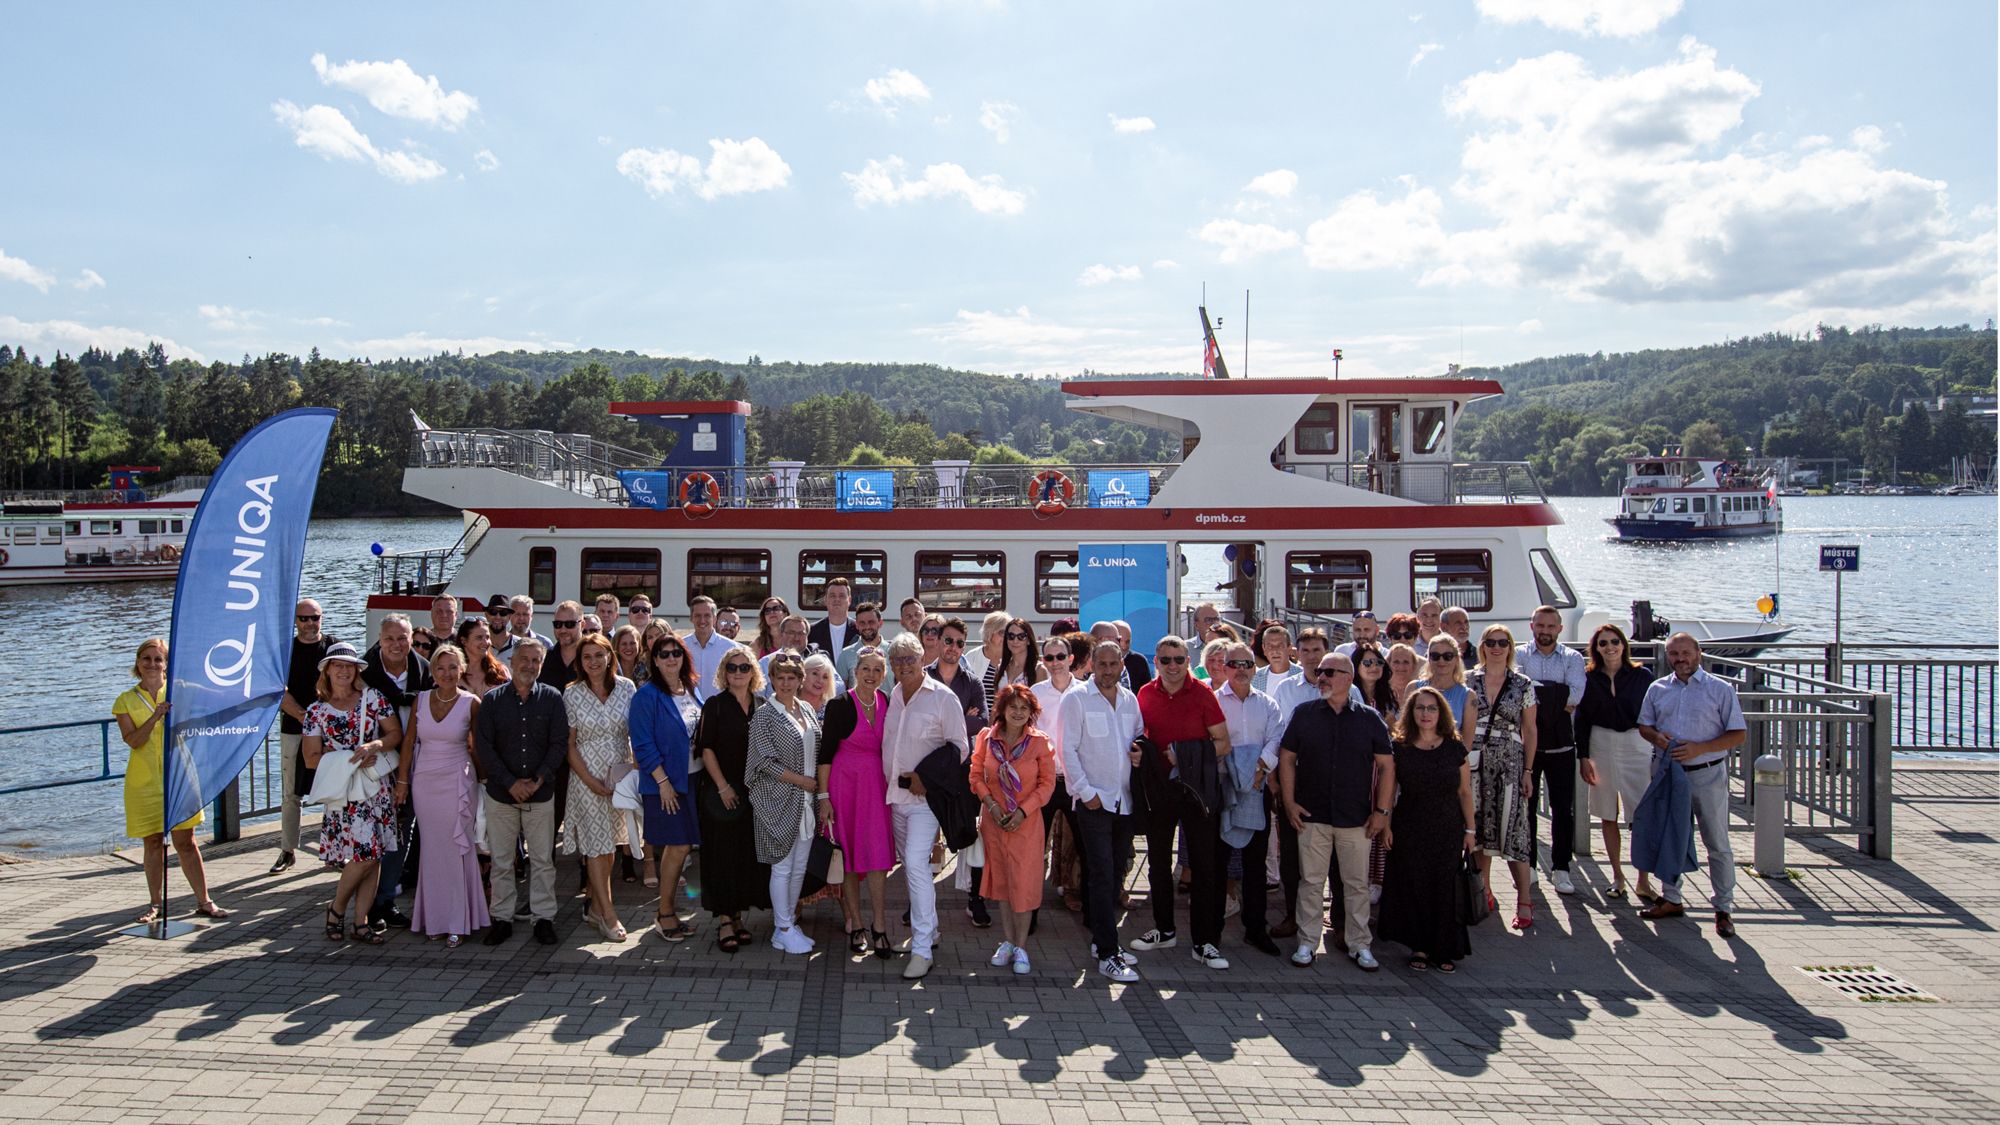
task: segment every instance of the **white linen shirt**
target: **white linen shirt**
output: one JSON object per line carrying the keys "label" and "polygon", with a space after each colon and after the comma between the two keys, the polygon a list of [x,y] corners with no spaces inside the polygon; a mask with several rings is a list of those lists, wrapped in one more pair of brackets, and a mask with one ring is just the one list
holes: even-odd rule
{"label": "white linen shirt", "polygon": [[711,632],[708,643],[703,644],[698,641],[695,633],[691,630],[680,636],[683,646],[689,652],[697,678],[696,697],[704,701],[720,689],[720,667],[724,654],[738,644],[718,632]]}
{"label": "white linen shirt", "polygon": [[1145,728],[1135,693],[1120,685],[1114,705],[1093,682],[1083,690],[1066,695],[1062,701],[1062,755],[1068,789],[1076,808],[1096,797],[1104,809],[1120,814],[1132,812],[1130,746]]}
{"label": "white linen shirt", "polygon": [[916,796],[897,783],[901,775],[913,772],[922,761],[945,742],[956,746],[962,763],[970,757],[970,745],[966,734],[964,714],[957,695],[941,682],[925,674],[912,698],[906,703],[902,686],[893,682],[885,685],[890,700],[884,721],[882,762],[887,786],[886,798],[889,805],[926,805],[926,798]]}
{"label": "white linen shirt", "polygon": [[1224,714],[1232,747],[1251,745],[1259,747],[1259,760],[1271,773],[1277,769],[1279,745],[1291,715],[1281,710],[1277,702],[1266,693],[1252,689],[1248,698],[1238,699],[1231,684],[1226,684],[1215,692]]}
{"label": "white linen shirt", "polygon": [[1050,679],[1045,678],[1031,686],[1031,690],[1040,705],[1041,710],[1035,724],[1048,738],[1051,747],[1056,750],[1055,761],[1058,777],[1066,780],[1067,772],[1061,751],[1063,725],[1061,704],[1065,696],[1087,689],[1084,680],[1072,677],[1067,691],[1058,691]]}

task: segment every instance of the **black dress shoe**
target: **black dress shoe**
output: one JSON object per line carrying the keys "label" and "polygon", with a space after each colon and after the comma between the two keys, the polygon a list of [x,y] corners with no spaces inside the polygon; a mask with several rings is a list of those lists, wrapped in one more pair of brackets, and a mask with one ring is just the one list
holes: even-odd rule
{"label": "black dress shoe", "polygon": [[493,921],[489,927],[483,940],[483,944],[490,947],[504,944],[512,937],[513,929],[511,922],[505,921]]}
{"label": "black dress shoe", "polygon": [[966,911],[968,917],[976,928],[989,928],[992,924],[992,919],[985,900],[981,897],[973,897],[969,899]]}
{"label": "black dress shoe", "polygon": [[408,929],[411,924],[411,918],[391,905],[377,912],[376,920],[389,927]]}
{"label": "black dress shoe", "polygon": [[274,875],[282,873],[296,866],[296,858],[293,851],[281,851],[279,856],[269,869],[268,873]]}
{"label": "black dress shoe", "polygon": [[1245,934],[1245,943],[1251,947],[1267,954],[1274,956],[1280,955],[1280,948],[1268,933]]}
{"label": "black dress shoe", "polygon": [[551,920],[546,919],[536,920],[533,929],[534,939],[539,943],[545,945],[554,945],[558,943],[558,936]]}

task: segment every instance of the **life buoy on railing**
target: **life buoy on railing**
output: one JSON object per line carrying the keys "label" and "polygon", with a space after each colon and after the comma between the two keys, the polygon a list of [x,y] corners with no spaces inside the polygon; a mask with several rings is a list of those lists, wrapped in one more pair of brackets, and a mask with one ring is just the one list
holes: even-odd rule
{"label": "life buoy on railing", "polygon": [[8,552],[4,548],[0,548],[0,566],[4,566],[8,564],[9,560]]}
{"label": "life buoy on railing", "polygon": [[162,544],[156,552],[158,558],[162,561],[174,561],[178,559],[181,553],[180,549],[172,544]]}
{"label": "life buoy on railing", "polygon": [[1053,516],[1065,511],[1074,498],[1074,485],[1072,479],[1058,469],[1047,469],[1036,475],[1030,483],[1030,497],[1036,513],[1041,516]]}
{"label": "life buoy on railing", "polygon": [[680,509],[690,518],[707,518],[715,509],[720,496],[718,483],[714,477],[704,472],[694,472],[682,477],[677,494]]}

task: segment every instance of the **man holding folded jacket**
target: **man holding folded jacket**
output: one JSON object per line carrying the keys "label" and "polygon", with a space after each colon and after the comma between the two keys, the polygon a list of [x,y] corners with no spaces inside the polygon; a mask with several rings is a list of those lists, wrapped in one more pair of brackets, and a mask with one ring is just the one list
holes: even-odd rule
{"label": "man holding folded jacket", "polygon": [[1210,688],[1190,676],[1188,643],[1170,634],[1157,642],[1155,653],[1156,678],[1138,689],[1137,699],[1148,743],[1136,773],[1143,802],[1154,929],[1130,944],[1139,951],[1172,948],[1178,940],[1174,927],[1174,831],[1177,826],[1187,837],[1191,880],[1190,924],[1194,959],[1217,971],[1230,967],[1218,948],[1224,917],[1224,872],[1216,865],[1221,764],[1231,752],[1225,714]]}

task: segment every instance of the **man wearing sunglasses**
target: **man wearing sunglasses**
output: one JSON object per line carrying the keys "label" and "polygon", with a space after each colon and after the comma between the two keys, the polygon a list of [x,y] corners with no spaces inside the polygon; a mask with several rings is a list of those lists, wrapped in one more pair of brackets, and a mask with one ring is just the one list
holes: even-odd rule
{"label": "man wearing sunglasses", "polygon": [[1226,871],[1231,851],[1242,849],[1243,871],[1239,892],[1245,944],[1276,957],[1281,951],[1267,930],[1265,862],[1269,844],[1269,818],[1263,797],[1268,778],[1277,772],[1279,745],[1288,719],[1271,697],[1251,686],[1257,664],[1248,644],[1235,644],[1224,655],[1228,678],[1214,690],[1226,721],[1232,750],[1227,765],[1238,796],[1225,815],[1219,832],[1216,862]]}
{"label": "man wearing sunglasses", "polygon": [[[1223,869],[1216,862],[1218,847],[1219,769],[1230,753],[1230,737],[1225,715],[1210,688],[1189,675],[1189,645],[1179,637],[1168,635],[1157,642],[1154,661],[1158,676],[1138,689],[1137,700],[1154,758],[1141,766],[1157,781],[1163,773],[1167,783],[1142,786],[1147,795],[1144,822],[1148,847],[1149,895],[1155,927],[1131,944],[1139,951],[1171,948],[1178,942],[1174,926],[1174,834],[1177,827],[1186,838],[1191,876],[1190,924],[1194,959],[1211,969],[1226,970],[1230,964],[1219,950],[1224,914]],[[1209,754],[1207,762],[1180,756]]]}
{"label": "man wearing sunglasses", "polygon": [[310,790],[314,771],[305,765],[301,756],[302,722],[305,707],[317,701],[318,665],[335,638],[322,632],[322,608],[315,599],[300,599],[295,610],[295,635],[291,646],[286,691],[280,700],[281,715],[280,726],[282,796],[280,854],[268,872],[278,875],[294,866],[300,831],[301,797]]}
{"label": "man wearing sunglasses", "polygon": [[1294,922],[1299,942],[1291,960],[1299,967],[1311,966],[1317,951],[1322,914],[1322,888],[1330,874],[1339,884],[1341,913],[1334,923],[1343,931],[1348,954],[1362,970],[1373,972],[1380,967],[1370,948],[1368,869],[1371,842],[1386,832],[1394,791],[1394,760],[1386,726],[1376,712],[1349,699],[1354,670],[1349,658],[1329,653],[1314,669],[1321,699],[1298,710],[1290,719],[1281,741],[1279,775],[1284,810],[1300,839],[1302,873]]}
{"label": "man wearing sunglasses", "polygon": [[578,677],[584,613],[580,603],[573,600],[565,600],[557,605],[551,622],[555,636],[554,646],[548,649],[539,674],[539,681],[563,692]]}
{"label": "man wearing sunglasses", "polygon": [[[960,698],[927,673],[921,661],[922,645],[915,637],[906,634],[889,643],[888,660],[893,681],[883,722],[882,758],[897,854],[903,867],[910,904],[911,944],[903,978],[919,979],[930,971],[938,929],[936,891],[931,864],[931,850],[939,832],[938,820],[929,805],[917,766],[946,743],[955,747],[961,762],[969,758],[970,744],[961,715]],[[958,634],[963,642],[962,622]]]}
{"label": "man wearing sunglasses", "polygon": [[512,630],[512,618],[513,612],[510,599],[506,595],[496,594],[489,598],[482,610],[490,630],[491,653],[504,664],[510,660],[512,647],[515,639]]}
{"label": "man wearing sunglasses", "polygon": [[[962,712],[967,746],[988,723],[983,685],[962,666],[968,639],[967,626],[958,617],[943,619],[939,627],[937,658],[925,670],[927,675],[951,691],[957,700]],[[968,852],[970,885],[966,909],[967,916],[978,929],[991,927],[991,914],[980,892],[984,867],[970,864],[970,856],[984,856],[976,843]]]}

